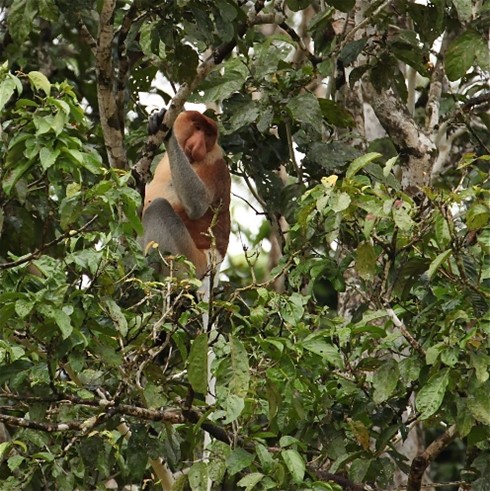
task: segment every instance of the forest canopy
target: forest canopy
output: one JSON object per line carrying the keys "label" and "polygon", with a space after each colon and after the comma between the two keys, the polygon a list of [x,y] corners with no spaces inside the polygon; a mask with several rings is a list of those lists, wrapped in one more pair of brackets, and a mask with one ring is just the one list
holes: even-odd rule
{"label": "forest canopy", "polygon": [[[150,0],[2,0],[0,8],[0,490],[91,489],[382,491],[400,489],[487,490],[490,479],[490,181],[490,58],[489,51],[490,1],[327,0]],[[221,269],[219,285],[203,297],[198,292],[202,284],[184,257],[174,258],[189,274],[158,276],[148,264],[140,244],[142,193],[177,115],[192,102],[217,123],[222,147],[233,178],[232,235],[243,250],[231,249]],[[148,133],[148,114],[167,108],[160,130]]]}

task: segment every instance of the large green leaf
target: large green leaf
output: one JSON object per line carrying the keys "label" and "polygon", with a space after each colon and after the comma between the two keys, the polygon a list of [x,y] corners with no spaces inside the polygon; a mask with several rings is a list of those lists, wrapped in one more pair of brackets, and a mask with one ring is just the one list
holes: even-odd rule
{"label": "large green leaf", "polygon": [[293,478],[293,482],[298,483],[302,483],[306,469],[305,463],[302,457],[297,450],[291,449],[286,449],[281,452],[282,457],[287,467]]}
{"label": "large green leaf", "polygon": [[439,409],[443,401],[449,381],[449,369],[443,369],[430,377],[429,379],[416,395],[416,408],[420,413],[420,419],[424,420],[435,414]]}
{"label": "large green leaf", "polygon": [[490,400],[489,393],[490,385],[487,381],[487,383],[469,395],[467,402],[467,405],[473,417],[478,421],[490,427]]}
{"label": "large green leaf", "polygon": [[452,41],[447,50],[444,61],[446,73],[450,81],[454,81],[462,78],[475,62],[477,58],[482,56],[482,53],[486,52],[488,57],[488,48],[486,42],[478,32],[472,30],[468,30]]}
{"label": "large green leaf", "polygon": [[287,105],[293,119],[298,122],[311,124],[315,128],[320,129],[322,125],[322,115],[319,102],[317,98],[313,94],[305,93],[306,94],[301,94],[290,99]]}
{"label": "large green leaf", "polygon": [[388,360],[375,371],[373,375],[373,388],[374,386],[373,400],[377,405],[389,399],[392,395],[397,387],[400,376],[399,372],[398,365],[394,360]]}

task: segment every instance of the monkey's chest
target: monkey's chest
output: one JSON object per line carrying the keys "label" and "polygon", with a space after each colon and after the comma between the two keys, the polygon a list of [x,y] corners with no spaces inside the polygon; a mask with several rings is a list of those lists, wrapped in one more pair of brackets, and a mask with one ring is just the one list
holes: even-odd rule
{"label": "monkey's chest", "polygon": [[174,209],[182,207],[174,185],[171,179],[170,181],[165,182],[163,186],[161,191],[162,193],[161,197],[166,199],[171,205]]}
{"label": "monkey's chest", "polygon": [[154,179],[147,185],[145,195],[145,207],[149,205],[152,201],[158,198],[163,198],[167,200],[171,205],[174,209],[180,206],[180,201],[177,194],[175,187],[169,174],[168,176],[161,176],[160,175],[158,179]]}

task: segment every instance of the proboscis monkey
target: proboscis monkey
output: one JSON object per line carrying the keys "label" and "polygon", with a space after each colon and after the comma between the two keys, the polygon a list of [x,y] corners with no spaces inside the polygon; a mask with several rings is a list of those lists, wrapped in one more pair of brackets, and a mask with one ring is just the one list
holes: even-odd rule
{"label": "proboscis monkey", "polygon": [[[144,229],[142,244],[146,251],[152,243],[157,243],[160,252],[186,256],[195,266],[197,277],[204,277],[208,269],[208,253],[214,238],[220,259],[224,258],[228,244],[230,231],[230,192],[231,180],[228,168],[223,158],[223,151],[217,142],[218,134],[216,122],[197,111],[183,111],[174,122],[171,136],[166,145],[167,152],[157,165],[152,181],[146,187],[142,220]],[[210,234],[209,230],[212,223],[215,223]]]}

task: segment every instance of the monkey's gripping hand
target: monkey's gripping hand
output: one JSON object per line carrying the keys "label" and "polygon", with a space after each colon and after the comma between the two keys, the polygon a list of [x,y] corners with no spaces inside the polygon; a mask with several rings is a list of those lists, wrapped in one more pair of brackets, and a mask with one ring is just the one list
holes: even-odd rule
{"label": "monkey's gripping hand", "polygon": [[151,135],[156,135],[160,131],[165,131],[167,132],[165,140],[169,140],[171,133],[171,129],[167,128],[163,123],[164,118],[166,113],[166,108],[163,108],[158,111],[154,111],[149,117],[148,124],[148,133]]}

